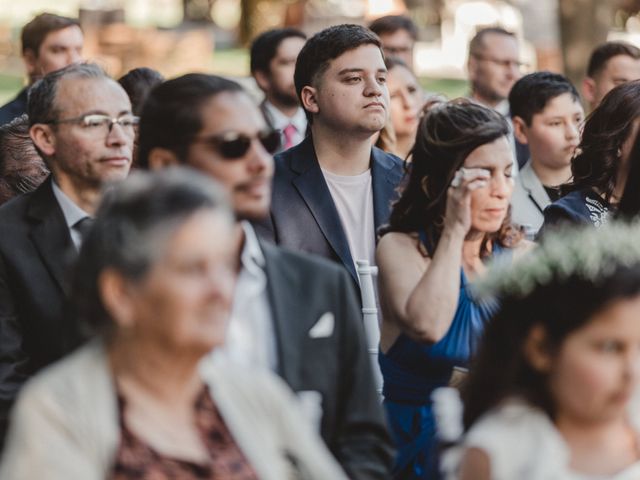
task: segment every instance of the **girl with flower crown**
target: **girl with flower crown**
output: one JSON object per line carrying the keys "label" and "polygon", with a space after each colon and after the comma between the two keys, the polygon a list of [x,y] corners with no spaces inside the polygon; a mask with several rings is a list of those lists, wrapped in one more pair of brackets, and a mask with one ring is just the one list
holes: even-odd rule
{"label": "girl with flower crown", "polygon": [[461,448],[463,452],[460,462],[454,460],[449,477],[461,480],[605,480],[636,480],[640,478],[640,404],[636,394],[640,369],[640,246],[636,240],[640,235],[640,225],[611,224],[603,229],[583,229],[545,237],[544,243],[530,255],[506,267],[498,267],[476,285],[480,293],[501,298],[501,308],[488,326],[480,349],[462,392],[465,435]]}
{"label": "girl with flower crown", "polygon": [[509,128],[505,120],[492,110],[465,100],[456,100],[432,106],[420,123],[412,157],[413,161],[406,187],[392,211],[390,222],[379,243],[376,256],[379,272],[379,289],[382,317],[379,361],[384,380],[383,394],[389,421],[398,452],[393,478],[405,480],[436,478],[438,472],[434,423],[430,394],[435,389],[449,383],[455,367],[465,367],[488,320],[498,306],[492,301],[476,302],[468,293],[468,283],[483,274],[485,261],[501,252],[510,257],[513,246],[522,247],[521,236],[510,224],[509,203],[513,187],[511,175],[513,156],[508,138]]}

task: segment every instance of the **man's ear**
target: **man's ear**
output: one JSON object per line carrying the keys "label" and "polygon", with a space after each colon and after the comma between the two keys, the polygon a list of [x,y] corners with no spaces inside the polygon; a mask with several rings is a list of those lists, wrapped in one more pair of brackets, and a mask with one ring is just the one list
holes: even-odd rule
{"label": "man's ear", "polygon": [[522,144],[528,144],[528,139],[526,135],[526,124],[522,118],[518,116],[514,116],[512,120],[514,135],[518,142]]}
{"label": "man's ear", "polygon": [[181,163],[175,153],[168,149],[159,147],[155,147],[149,152],[148,157],[148,164],[149,170],[158,170],[166,167],[179,165]]}
{"label": "man's ear", "polygon": [[120,327],[129,327],[133,325],[134,321],[133,314],[132,293],[130,290],[130,285],[120,272],[118,272],[111,268],[109,268],[100,273],[98,278],[97,285],[100,298],[105,309],[113,321]]}
{"label": "man's ear", "polygon": [[50,125],[37,123],[30,127],[29,134],[34,144],[45,156],[49,157],[55,154],[56,147],[55,134],[54,136]]}
{"label": "man's ear", "polygon": [[30,78],[37,74],[37,57],[36,52],[29,48],[23,52],[23,60],[25,64],[26,70],[29,77]]}
{"label": "man's ear", "polygon": [[595,102],[596,88],[596,83],[594,79],[590,77],[584,77],[582,84],[582,89],[583,97],[589,104],[593,104]]}
{"label": "man's ear", "polygon": [[254,78],[258,86],[263,92],[267,92],[270,89],[271,85],[268,74],[265,72],[258,70],[253,72]]}
{"label": "man's ear", "polygon": [[546,331],[543,326],[538,324],[532,328],[524,344],[524,355],[531,367],[541,373],[548,373],[553,363],[553,359],[548,344]]}
{"label": "man's ear", "polygon": [[301,92],[301,102],[304,109],[309,112],[314,113],[319,113],[319,106],[317,102],[317,89],[313,87],[309,86],[304,86]]}

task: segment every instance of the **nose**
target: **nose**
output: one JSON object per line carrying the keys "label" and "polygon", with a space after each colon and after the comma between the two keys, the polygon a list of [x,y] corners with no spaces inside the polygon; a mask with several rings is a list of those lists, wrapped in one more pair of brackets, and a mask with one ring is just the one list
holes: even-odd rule
{"label": "nose", "polygon": [[111,125],[108,133],[106,137],[106,142],[107,146],[116,146],[129,145],[129,147],[133,147],[134,132],[132,129],[130,133],[125,127],[114,121]]}
{"label": "nose", "polygon": [[399,93],[403,109],[407,110],[410,109],[411,104],[410,103],[410,99],[408,96],[408,92],[401,90]]}
{"label": "nose", "polygon": [[248,157],[248,168],[254,173],[260,173],[266,170],[272,169],[274,160],[272,155],[267,151],[258,139],[253,139],[251,148]]}
{"label": "nose", "polygon": [[501,172],[495,172],[490,181],[491,188],[491,192],[494,197],[502,198],[506,198],[510,194],[512,187],[512,183],[511,179],[507,177]]}
{"label": "nose", "polygon": [[624,373],[624,379],[635,385],[639,382],[640,378],[640,347],[634,350],[632,348],[626,358]]}
{"label": "nose", "polygon": [[72,49],[68,51],[67,56],[67,64],[71,65],[72,64],[79,63],[83,60],[82,59],[80,52]]}
{"label": "nose", "polygon": [[228,308],[230,307],[232,300],[234,286],[237,279],[236,275],[231,266],[225,264],[221,265],[218,260],[214,265],[209,265],[202,279],[202,287],[210,301],[223,304]]}
{"label": "nose", "polygon": [[364,92],[363,92],[365,96],[382,96],[385,88],[378,80],[377,75],[372,75],[367,78]]}
{"label": "nose", "polygon": [[567,139],[570,139],[579,138],[580,134],[580,125],[573,122],[569,122],[566,128],[565,134]]}

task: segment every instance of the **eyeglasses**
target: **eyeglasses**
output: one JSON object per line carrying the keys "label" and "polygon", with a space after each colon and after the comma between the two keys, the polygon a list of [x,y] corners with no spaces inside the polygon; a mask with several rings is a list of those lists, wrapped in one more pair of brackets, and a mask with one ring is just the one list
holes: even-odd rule
{"label": "eyeglasses", "polygon": [[412,49],[412,47],[408,46],[397,47],[385,46],[383,49],[386,55],[389,56],[399,56],[405,54],[410,53]]}
{"label": "eyeglasses", "polygon": [[246,155],[251,146],[252,140],[257,139],[268,153],[273,154],[278,150],[281,144],[281,133],[277,130],[267,130],[260,132],[254,136],[249,136],[235,132],[228,132],[219,136],[197,137],[192,141],[196,142],[205,143],[211,146],[217,150],[223,158],[232,160],[241,158]]}
{"label": "eyeglasses", "polygon": [[80,125],[85,130],[99,132],[109,134],[115,124],[117,124],[127,131],[133,133],[135,127],[139,122],[139,117],[129,114],[124,114],[116,118],[111,117],[103,114],[87,114],[82,116],[66,119],[54,120],[46,123],[53,124],[72,123]]}
{"label": "eyeglasses", "polygon": [[522,69],[528,67],[528,64],[521,62],[517,60],[501,59],[497,59],[489,56],[484,56],[476,54],[473,54],[473,57],[479,60],[483,61],[487,61],[506,68],[511,68]]}

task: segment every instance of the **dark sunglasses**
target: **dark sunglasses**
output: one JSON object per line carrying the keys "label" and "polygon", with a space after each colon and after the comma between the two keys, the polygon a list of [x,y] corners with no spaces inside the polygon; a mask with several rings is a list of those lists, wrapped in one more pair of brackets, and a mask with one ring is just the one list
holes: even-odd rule
{"label": "dark sunglasses", "polygon": [[251,146],[252,140],[257,139],[268,153],[273,154],[280,148],[281,142],[281,133],[277,130],[268,130],[260,132],[255,136],[249,136],[235,132],[230,132],[217,136],[211,136],[199,138],[195,138],[193,142],[200,142],[208,144],[217,150],[224,159],[238,159],[246,155]]}

